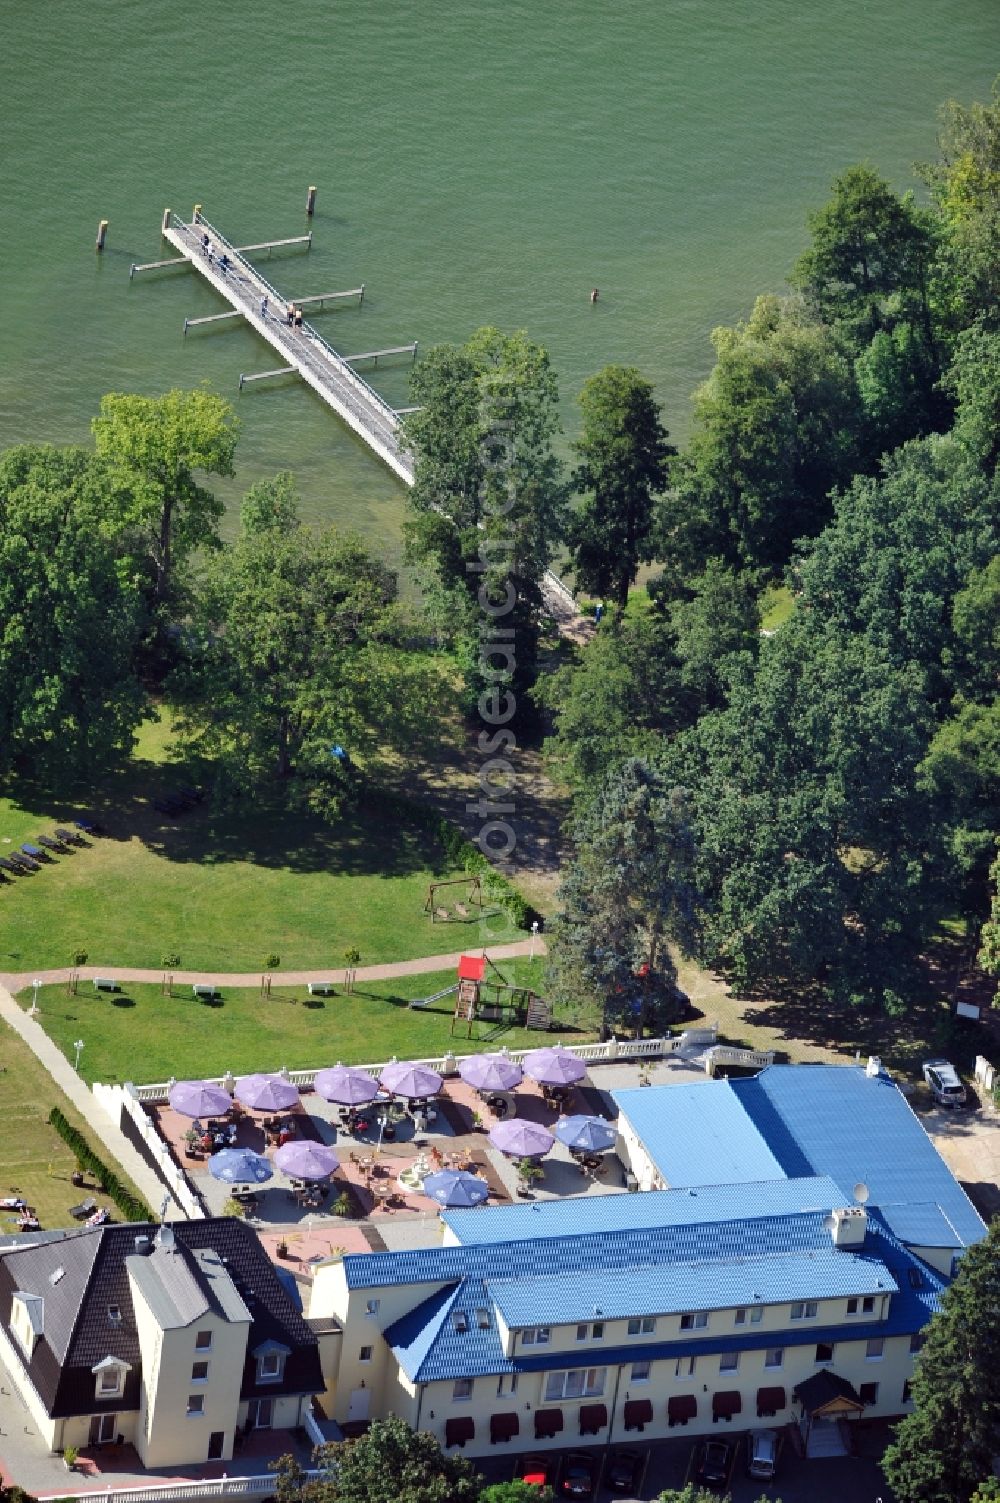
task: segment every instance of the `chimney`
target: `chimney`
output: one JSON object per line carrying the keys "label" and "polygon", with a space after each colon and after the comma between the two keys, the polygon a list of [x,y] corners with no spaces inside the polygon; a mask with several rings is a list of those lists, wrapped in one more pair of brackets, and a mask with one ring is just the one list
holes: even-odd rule
{"label": "chimney", "polygon": [[861,1204],[848,1207],[835,1209],[829,1219],[832,1239],[834,1246],[840,1248],[861,1246],[865,1239],[867,1224],[867,1216],[864,1208]]}
{"label": "chimney", "polygon": [[866,1076],[869,1078],[877,1078],[881,1075],[882,1067],[881,1057],[875,1055],[869,1056],[866,1068]]}
{"label": "chimney", "polygon": [[140,1234],[136,1236],[134,1241],[135,1253],[140,1256],[146,1256],[152,1251],[152,1239],[146,1234]]}

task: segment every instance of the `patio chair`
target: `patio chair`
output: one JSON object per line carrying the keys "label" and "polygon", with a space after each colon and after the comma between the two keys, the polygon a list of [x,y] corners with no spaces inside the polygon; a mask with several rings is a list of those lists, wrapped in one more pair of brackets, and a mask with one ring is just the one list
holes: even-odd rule
{"label": "patio chair", "polygon": [[94,1213],[97,1208],[97,1202],[93,1197],[89,1197],[75,1206],[69,1208],[69,1214],[75,1219],[84,1219]]}

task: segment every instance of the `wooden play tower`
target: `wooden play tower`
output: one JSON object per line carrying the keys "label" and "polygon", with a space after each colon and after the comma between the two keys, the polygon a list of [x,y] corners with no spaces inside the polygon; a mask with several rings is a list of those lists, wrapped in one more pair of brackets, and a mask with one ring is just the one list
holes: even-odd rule
{"label": "wooden play tower", "polygon": [[467,1038],[471,1037],[473,1024],[478,1020],[512,1025],[545,1031],[551,1028],[551,1005],[530,989],[512,986],[485,953],[479,955],[462,954],[458,969],[458,985],[451,1029],[453,1036],[458,1026],[465,1025]]}

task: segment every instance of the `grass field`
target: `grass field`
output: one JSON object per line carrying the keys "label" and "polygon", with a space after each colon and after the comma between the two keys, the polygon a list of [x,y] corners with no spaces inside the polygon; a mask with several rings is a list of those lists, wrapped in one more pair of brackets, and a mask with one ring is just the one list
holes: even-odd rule
{"label": "grass field", "polygon": [[[429,832],[367,809],[350,814],[335,826],[252,801],[222,812],[201,806],[172,821],[155,812],[152,803],[164,793],[197,777],[171,761],[167,727],[155,722],[145,728],[135,759],[124,772],[76,798],[57,798],[25,786],[0,802],[0,854],[85,812],[100,821],[107,833],[0,888],[0,970],[19,971],[68,965],[73,949],[87,950],[91,963],[102,966],[157,966],[165,952],[179,953],[185,969],[253,971],[266,953],[278,953],[286,969],[340,966],[345,948],[357,946],[365,963],[386,962],[510,941],[519,934],[500,914],[481,922],[432,923],[423,910],[429,880],[457,874],[443,868],[440,849]],[[462,897],[461,889],[451,890],[451,902]]]}
{"label": "grass field", "polygon": [[[0,1195],[5,1196],[17,1191],[36,1210],[43,1227],[50,1228],[72,1224],[68,1209],[90,1195],[120,1220],[113,1203],[89,1184],[82,1190],[73,1186],[70,1179],[76,1165],[71,1152],[47,1121],[50,1109],[57,1105],[73,1126],[85,1133],[98,1155],[131,1189],[127,1177],[62,1093],[22,1039],[5,1025],[0,1025]],[[0,1212],[0,1231],[16,1231],[16,1218],[12,1213]]]}
{"label": "grass field", "polygon": [[[267,1070],[307,1068],[336,1063],[376,1063],[392,1057],[427,1057],[441,1054],[450,1046],[459,1054],[500,1047],[523,1048],[554,1042],[557,1036],[511,1029],[498,1032],[494,1023],[475,1024],[471,1041],[465,1038],[465,1024],[451,1036],[453,997],[446,997],[426,1010],[410,1010],[409,999],[428,996],[455,982],[453,970],[362,985],[354,994],[309,1000],[305,989],[274,987],[270,998],[262,999],[258,988],[224,991],[221,1001],[209,1005],[194,999],[189,988],[174,987],[174,995],[164,996],[157,984],[129,986],[123,995],[98,994],[82,983],[77,996],[69,996],[64,987],[49,986],[40,993],[40,1023],[71,1061],[75,1038],[85,1040],[79,1069],[86,1080],[145,1082]],[[540,989],[542,961],[502,962],[503,975],[512,983]],[[587,1037],[579,1024],[565,1036]],[[18,1001],[30,1006],[30,989]]]}

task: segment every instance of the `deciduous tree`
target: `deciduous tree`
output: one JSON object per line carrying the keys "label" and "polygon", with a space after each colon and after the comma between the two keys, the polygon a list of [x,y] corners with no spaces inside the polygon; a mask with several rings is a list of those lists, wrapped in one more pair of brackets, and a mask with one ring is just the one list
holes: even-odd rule
{"label": "deciduous tree", "polygon": [[320,1476],[312,1481],[289,1455],[276,1464],[276,1493],[279,1503],[478,1503],[479,1479],[467,1458],[442,1451],[434,1436],[423,1430],[414,1431],[398,1417],[373,1421],[365,1435],[338,1445],[323,1447],[317,1454]]}

